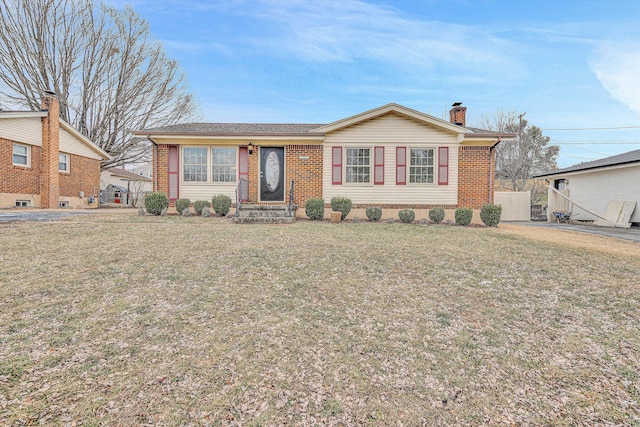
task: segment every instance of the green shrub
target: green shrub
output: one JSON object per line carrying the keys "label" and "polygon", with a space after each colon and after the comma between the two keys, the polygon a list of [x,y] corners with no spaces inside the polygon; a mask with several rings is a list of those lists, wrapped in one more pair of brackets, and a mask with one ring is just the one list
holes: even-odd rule
{"label": "green shrub", "polygon": [[185,209],[190,207],[191,202],[190,199],[186,198],[180,198],[175,201],[175,207],[178,212],[178,213],[182,213]]}
{"label": "green shrub", "polygon": [[349,213],[352,207],[352,203],[351,199],[344,197],[333,197],[331,200],[331,207],[333,211],[342,213],[341,218],[343,221]]}
{"label": "green shrub", "polygon": [[415,212],[412,210],[400,210],[398,213],[399,219],[404,223],[411,223],[415,218]]}
{"label": "green shrub", "polygon": [[208,207],[210,206],[210,202],[208,201],[198,200],[193,203],[194,210],[197,215],[201,215],[204,207]]}
{"label": "green shrub", "polygon": [[502,209],[501,205],[489,204],[484,204],[481,209],[480,213],[480,217],[482,221],[485,225],[490,227],[495,226],[500,222],[500,220]]}
{"label": "green shrub", "polygon": [[223,216],[227,215],[230,209],[231,205],[231,199],[229,196],[220,194],[221,195],[215,195],[212,199],[212,206],[216,214]]}
{"label": "green shrub", "polygon": [[167,197],[164,193],[158,192],[153,192],[145,194],[144,199],[144,206],[147,213],[157,216],[160,216],[164,209],[168,209],[169,205],[169,201]]}
{"label": "green shrub", "polygon": [[456,224],[464,226],[468,226],[471,223],[473,215],[473,210],[470,208],[459,208],[455,210],[455,220]]}
{"label": "green shrub", "polygon": [[322,220],[324,217],[324,199],[318,198],[310,198],[305,203],[305,213],[310,219],[315,220]]}
{"label": "green shrub", "polygon": [[365,211],[367,218],[371,221],[378,221],[382,216],[382,209],[379,207],[367,207]]}
{"label": "green shrub", "polygon": [[441,223],[444,220],[445,214],[444,208],[438,207],[434,208],[429,211],[429,216],[430,220],[437,224]]}

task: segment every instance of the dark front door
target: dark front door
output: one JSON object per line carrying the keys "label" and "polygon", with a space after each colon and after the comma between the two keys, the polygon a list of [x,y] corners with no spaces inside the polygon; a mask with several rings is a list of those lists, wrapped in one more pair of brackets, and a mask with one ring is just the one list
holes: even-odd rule
{"label": "dark front door", "polygon": [[284,147],[260,147],[260,201],[284,201]]}

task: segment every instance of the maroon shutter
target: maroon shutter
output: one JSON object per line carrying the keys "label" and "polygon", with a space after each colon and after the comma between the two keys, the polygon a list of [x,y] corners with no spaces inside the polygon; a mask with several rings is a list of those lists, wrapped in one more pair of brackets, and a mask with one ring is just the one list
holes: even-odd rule
{"label": "maroon shutter", "polygon": [[168,197],[170,201],[176,201],[179,197],[179,149],[177,145],[170,145],[168,149]]}
{"label": "maroon shutter", "polygon": [[380,146],[376,146],[374,149],[374,185],[384,185],[384,147]]}
{"label": "maroon shutter", "polygon": [[396,185],[406,185],[406,147],[396,147]]}
{"label": "maroon shutter", "polygon": [[337,147],[333,146],[332,149],[332,185],[342,185],[342,147]]}
{"label": "maroon shutter", "polygon": [[[247,181],[246,189],[248,188],[249,166],[248,147],[239,147],[239,179]],[[248,191],[242,191],[246,187],[241,185],[241,202],[245,202],[248,201]]]}
{"label": "maroon shutter", "polygon": [[438,147],[438,185],[448,185],[448,172],[449,164],[448,155],[449,147]]}

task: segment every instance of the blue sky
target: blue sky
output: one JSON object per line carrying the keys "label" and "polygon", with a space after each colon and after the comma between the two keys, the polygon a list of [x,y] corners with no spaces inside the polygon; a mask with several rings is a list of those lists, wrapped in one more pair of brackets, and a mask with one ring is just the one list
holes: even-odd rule
{"label": "blue sky", "polygon": [[[162,42],[169,56],[179,61],[200,104],[205,122],[263,122],[328,123],[392,102],[445,119],[452,102],[461,101],[467,108],[467,124],[473,126],[500,110],[526,112],[525,118],[561,146],[560,167],[640,148],[640,0],[508,0],[370,0],[258,0],[254,1],[176,0],[110,0],[106,3],[119,7],[129,3],[150,25],[153,36]],[[631,128],[575,131],[553,129],[618,128]]]}

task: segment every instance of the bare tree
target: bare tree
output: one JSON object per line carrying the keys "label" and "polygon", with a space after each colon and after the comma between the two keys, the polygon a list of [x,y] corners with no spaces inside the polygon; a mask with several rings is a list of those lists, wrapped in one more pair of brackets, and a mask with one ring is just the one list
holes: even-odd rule
{"label": "bare tree", "polygon": [[8,103],[38,111],[43,90],[53,90],[59,97],[61,104],[61,117],[111,155],[113,159],[103,163],[103,169],[115,164],[145,160],[149,153],[147,140],[131,137],[130,131],[192,120],[197,117],[197,109],[193,96],[187,92],[185,78],[176,61],[167,58],[160,43],[151,39],[148,24],[130,7],[119,10],[101,4],[97,8],[93,0],[0,0],[0,94]]}
{"label": "bare tree", "polygon": [[536,174],[556,168],[556,160],[559,153],[559,146],[549,145],[550,138],[543,135],[541,130],[535,126],[530,126],[523,116],[514,111],[507,112],[499,111],[492,117],[481,120],[481,127],[496,131],[517,134],[514,139],[502,141],[496,148],[496,177],[499,182],[513,191],[531,191],[532,203],[537,203],[547,193],[542,188],[540,181],[532,178]]}

